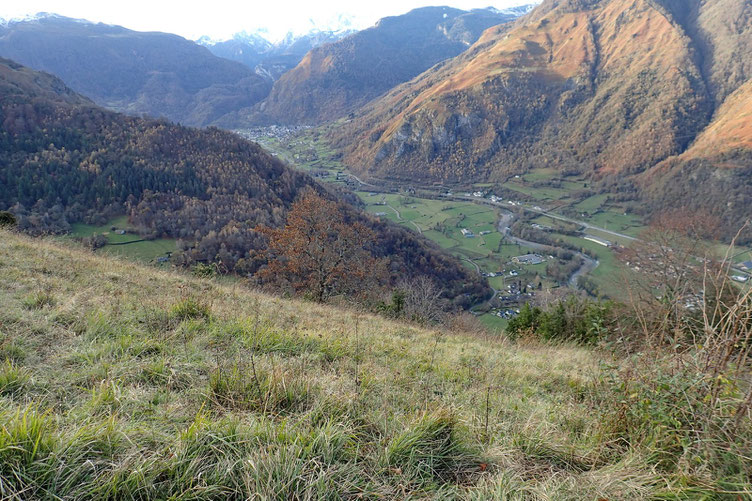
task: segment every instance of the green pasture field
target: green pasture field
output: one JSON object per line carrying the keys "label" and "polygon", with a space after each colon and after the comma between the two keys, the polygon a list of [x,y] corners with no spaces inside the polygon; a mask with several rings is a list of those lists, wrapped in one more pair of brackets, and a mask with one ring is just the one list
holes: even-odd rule
{"label": "green pasture field", "polygon": [[573,206],[582,211],[589,212],[593,212],[599,210],[606,202],[609,196],[608,194],[600,194],[589,197]]}
{"label": "green pasture field", "polygon": [[[140,236],[133,233],[133,229],[129,224],[125,215],[110,220],[106,225],[91,225],[80,223],[73,224],[69,238],[84,238],[100,234],[104,235],[107,239],[107,245],[96,251],[112,255],[120,256],[142,262],[150,262],[167,253],[176,251],[176,240],[170,239],[159,239],[142,241]],[[118,235],[111,227],[130,231],[124,235]]]}
{"label": "green pasture field", "polygon": [[599,266],[589,274],[590,278],[595,281],[601,294],[613,298],[620,298],[624,288],[620,282],[623,270],[612,250],[594,242],[588,241],[583,238],[563,235],[557,235],[564,240],[573,244],[581,249],[585,249],[596,255],[599,261]]}

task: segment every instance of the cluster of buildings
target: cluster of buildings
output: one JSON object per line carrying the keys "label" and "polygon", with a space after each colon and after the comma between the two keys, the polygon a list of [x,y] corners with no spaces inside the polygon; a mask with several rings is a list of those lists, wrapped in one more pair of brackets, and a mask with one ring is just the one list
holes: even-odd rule
{"label": "cluster of buildings", "polygon": [[266,127],[255,127],[238,131],[238,134],[245,138],[258,142],[259,140],[267,138],[282,139],[288,139],[297,134],[303,130],[311,128],[311,126],[293,126],[273,125]]}

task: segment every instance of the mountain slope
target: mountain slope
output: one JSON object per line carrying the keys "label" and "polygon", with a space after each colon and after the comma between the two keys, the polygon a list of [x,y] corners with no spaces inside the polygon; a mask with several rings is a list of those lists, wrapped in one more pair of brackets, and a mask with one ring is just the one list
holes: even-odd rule
{"label": "mountain slope", "polygon": [[[345,151],[348,163],[368,175],[406,179],[470,180],[503,179],[510,173],[543,166],[589,173],[609,186],[629,184],[628,177],[645,171],[668,158],[683,153],[711,121],[720,103],[748,80],[751,34],[748,22],[751,6],[741,0],[714,2],[659,0],[547,1],[508,31],[489,29],[473,47],[464,54],[417,77],[366,106],[353,121],[341,127],[334,135],[335,144]],[[691,190],[684,197],[693,198]]]}
{"label": "mountain slope", "polygon": [[323,45],[310,51],[297,67],[287,73],[276,82],[269,97],[260,107],[262,121],[285,123],[315,123],[332,120],[343,116],[397,85],[408,80],[441,61],[459,54],[474,42],[486,28],[515,19],[518,14],[483,10],[465,11],[444,7],[427,7],[414,10],[404,15],[384,18],[373,27],[359,32],[335,43]]}
{"label": "mountain slope", "polygon": [[7,60],[0,60],[0,89],[16,89],[0,95],[0,210],[9,209],[18,216],[20,228],[33,233],[57,233],[69,230],[69,223],[80,221],[105,223],[112,215],[127,214],[145,237],[164,236],[183,240],[180,260],[188,265],[197,261],[221,262],[224,269],[252,275],[266,264],[267,239],[255,229],[260,226],[278,227],[284,224],[290,206],[301,193],[312,190],[327,198],[338,199],[348,217],[369,227],[378,239],[371,250],[374,257],[387,259],[394,282],[404,276],[428,276],[445,287],[446,298],[454,300],[455,306],[467,306],[490,292],[484,280],[426,241],[397,226],[370,219],[306,175],[293,170],[265,152],[260,146],[218,129],[199,130],[173,125],[163,121],[139,119],[104,110],[73,94],[54,77],[29,70]]}
{"label": "mountain slope", "polygon": [[269,90],[269,83],[241,64],[216,57],[206,48],[172,34],[135,32],[121,27],[99,24],[57,16],[44,16],[33,20],[13,22],[0,27],[0,57],[6,57],[32,68],[55,74],[74,90],[111,109],[136,115],[146,114],[155,117],[164,117],[190,125],[208,125],[229,112],[252,105],[265,97]]}
{"label": "mountain slope", "polygon": [[[749,218],[749,210],[752,199],[752,183],[750,179],[752,172],[752,80],[740,87],[724,100],[711,122],[688,149],[680,155],[668,158],[639,176],[638,182],[656,210],[683,208],[693,211],[701,211],[718,216],[726,224],[723,233],[727,236],[733,236]],[[745,242],[749,238],[745,232],[740,241]]]}

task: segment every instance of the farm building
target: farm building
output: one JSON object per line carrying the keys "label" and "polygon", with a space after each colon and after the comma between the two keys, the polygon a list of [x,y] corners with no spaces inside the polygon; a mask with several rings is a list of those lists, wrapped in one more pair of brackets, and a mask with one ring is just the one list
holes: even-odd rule
{"label": "farm building", "polygon": [[607,247],[611,247],[613,243],[609,241],[599,237],[591,235],[585,235],[584,239],[598,244]]}
{"label": "farm building", "polygon": [[517,256],[512,258],[512,261],[517,264],[526,265],[533,265],[540,264],[545,262],[545,258],[540,255],[536,254],[526,254],[528,255]]}

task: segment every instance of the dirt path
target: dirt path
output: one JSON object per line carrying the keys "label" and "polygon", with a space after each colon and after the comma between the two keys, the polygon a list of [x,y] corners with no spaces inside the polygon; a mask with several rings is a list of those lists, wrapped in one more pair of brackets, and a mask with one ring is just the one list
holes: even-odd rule
{"label": "dirt path", "polygon": [[468,258],[463,258],[463,260],[471,264],[475,267],[478,274],[482,274],[482,270],[481,270],[480,266],[470,259]]}
{"label": "dirt path", "polygon": [[403,219],[399,211],[391,205],[387,204],[387,208],[388,207],[394,211],[399,221],[403,221]]}

